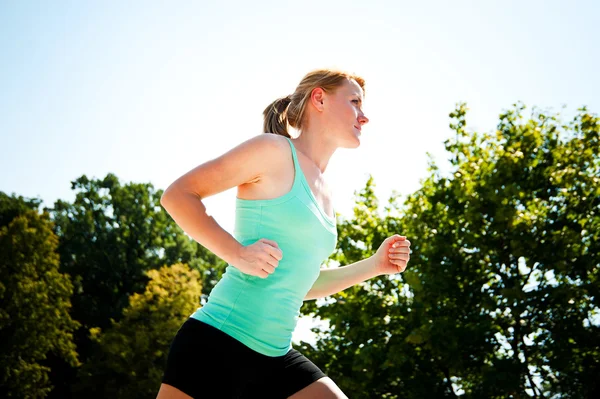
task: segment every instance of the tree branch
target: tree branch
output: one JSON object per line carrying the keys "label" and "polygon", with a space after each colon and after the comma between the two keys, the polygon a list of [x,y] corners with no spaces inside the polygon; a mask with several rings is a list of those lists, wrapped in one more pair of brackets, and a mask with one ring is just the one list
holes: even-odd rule
{"label": "tree branch", "polygon": [[527,377],[532,388],[534,395],[534,397],[538,397],[536,395],[536,389],[539,394],[539,397],[544,398],[546,398],[545,397],[541,390],[533,380],[528,367],[527,366],[529,355],[527,348],[527,346],[524,340],[524,337],[522,337],[523,351],[525,359],[527,372]]}

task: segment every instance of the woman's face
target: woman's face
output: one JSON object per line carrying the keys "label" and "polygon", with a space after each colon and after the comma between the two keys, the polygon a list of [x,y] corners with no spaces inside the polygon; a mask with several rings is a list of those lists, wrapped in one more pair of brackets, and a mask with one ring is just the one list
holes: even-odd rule
{"label": "woman's face", "polygon": [[362,111],[363,90],[355,80],[346,80],[344,84],[337,89],[335,93],[327,94],[324,98],[323,110],[325,118],[326,128],[329,135],[335,135],[338,139],[338,143],[343,147],[348,147],[352,148],[357,147],[360,143],[361,129],[369,120]]}

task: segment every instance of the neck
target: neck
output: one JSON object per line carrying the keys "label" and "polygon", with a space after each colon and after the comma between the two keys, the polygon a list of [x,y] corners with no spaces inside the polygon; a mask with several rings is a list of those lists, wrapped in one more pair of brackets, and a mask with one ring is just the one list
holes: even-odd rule
{"label": "neck", "polygon": [[328,141],[322,138],[327,136],[326,135],[318,132],[312,132],[309,130],[301,132],[300,136],[296,139],[294,139],[294,144],[297,150],[301,152],[305,157],[309,158],[320,171],[322,175],[324,173],[331,158],[337,148],[334,143]]}

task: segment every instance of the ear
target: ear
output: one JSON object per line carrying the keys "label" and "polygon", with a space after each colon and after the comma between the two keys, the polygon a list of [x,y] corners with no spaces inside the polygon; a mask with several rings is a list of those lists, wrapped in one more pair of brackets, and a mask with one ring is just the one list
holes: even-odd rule
{"label": "ear", "polygon": [[325,96],[325,92],[324,91],[321,87],[316,87],[311,93],[311,102],[314,107],[319,111],[323,111],[323,104]]}

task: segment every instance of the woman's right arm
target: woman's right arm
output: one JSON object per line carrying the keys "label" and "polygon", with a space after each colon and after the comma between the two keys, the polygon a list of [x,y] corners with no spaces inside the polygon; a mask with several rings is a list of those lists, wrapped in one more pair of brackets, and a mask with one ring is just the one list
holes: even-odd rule
{"label": "woman's right arm", "polygon": [[218,224],[213,217],[208,215],[202,199],[219,193],[240,185],[260,180],[265,173],[274,168],[280,146],[279,138],[271,134],[263,133],[244,142],[221,156],[200,165],[178,178],[165,190],[160,200],[161,204],[178,225],[192,238],[229,264],[237,265],[241,258],[241,252],[244,247],[231,235]]}
{"label": "woman's right arm", "polygon": [[174,220],[178,226],[184,230],[188,235],[219,257],[228,263],[234,263],[242,246],[238,241],[218,224],[214,218],[206,213],[206,208],[200,197],[196,194],[184,189],[170,188],[167,198],[163,195],[161,199],[161,204]]}

